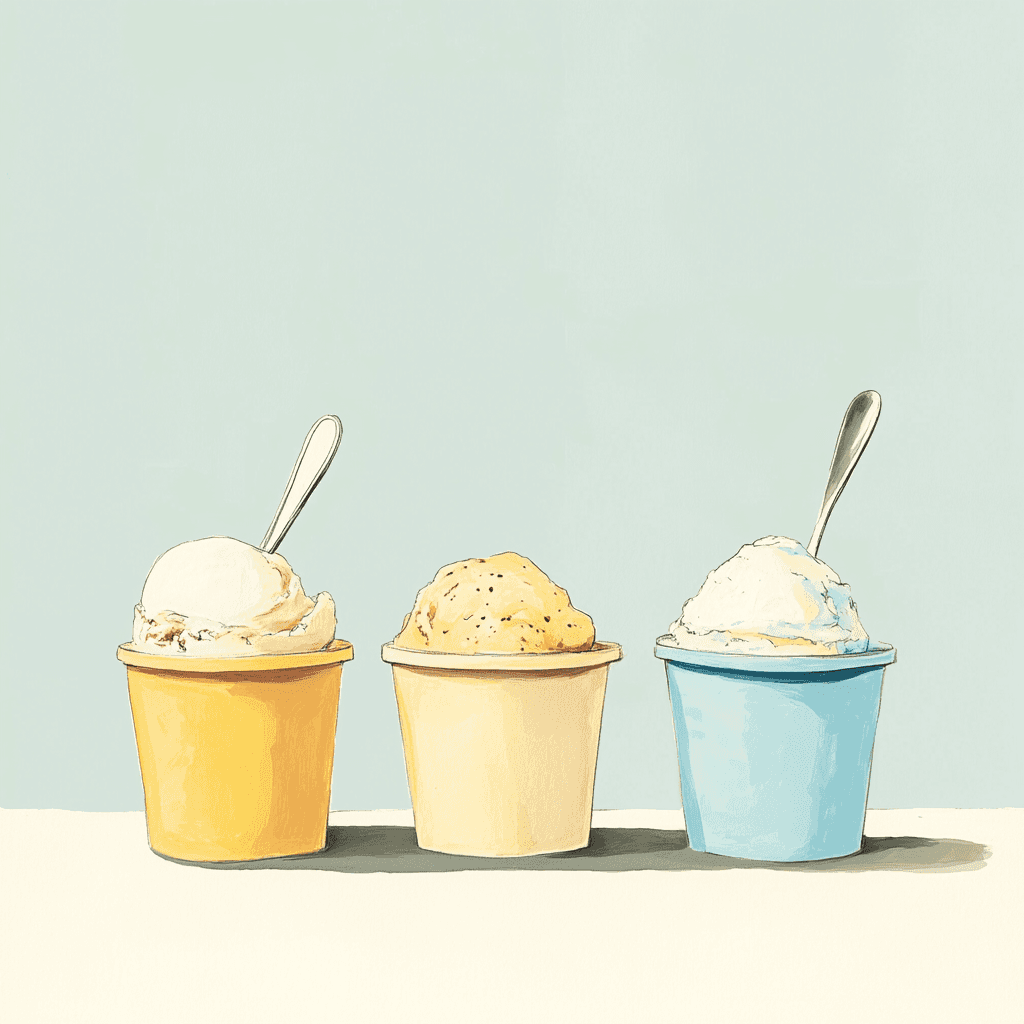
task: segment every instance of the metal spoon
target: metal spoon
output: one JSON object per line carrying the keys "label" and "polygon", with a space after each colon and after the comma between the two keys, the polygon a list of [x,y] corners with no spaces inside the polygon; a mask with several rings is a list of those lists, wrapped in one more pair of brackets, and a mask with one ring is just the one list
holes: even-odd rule
{"label": "metal spoon", "polygon": [[342,434],[342,424],[337,416],[328,414],[318,419],[308,432],[292,471],[276,513],[260,546],[266,553],[274,553],[325,473],[338,449]]}
{"label": "metal spoon", "polygon": [[807,550],[812,556],[816,557],[824,529],[831,512],[869,440],[879,417],[881,409],[881,398],[877,392],[869,390],[858,394],[849,405],[843,420],[832,459],[824,496]]}

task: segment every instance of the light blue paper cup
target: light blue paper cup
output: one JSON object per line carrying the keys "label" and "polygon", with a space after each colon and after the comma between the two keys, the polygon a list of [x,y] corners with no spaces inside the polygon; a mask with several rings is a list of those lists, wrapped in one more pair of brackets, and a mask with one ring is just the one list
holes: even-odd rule
{"label": "light blue paper cup", "polygon": [[654,653],[665,661],[678,750],[683,805],[690,846],[695,850],[739,858],[781,862],[818,860],[851,855],[861,850],[871,761],[885,667],[895,661],[895,648],[882,644],[862,654],[784,657],[689,651],[664,643],[669,637],[660,637]]}

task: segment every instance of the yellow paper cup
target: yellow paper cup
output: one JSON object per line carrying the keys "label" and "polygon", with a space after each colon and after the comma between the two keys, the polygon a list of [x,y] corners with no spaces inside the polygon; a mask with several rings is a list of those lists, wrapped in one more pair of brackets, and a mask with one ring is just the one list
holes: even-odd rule
{"label": "yellow paper cup", "polygon": [[310,653],[217,658],[151,654],[126,643],[118,648],[117,657],[125,663],[143,783],[149,841],[153,850],[169,857],[193,861],[240,861],[312,853],[325,848],[342,664],[353,658],[353,645],[336,639],[327,649]]}
{"label": "yellow paper cup", "polygon": [[392,665],[418,844],[426,850],[487,857],[507,857],[571,851],[589,844],[597,752],[609,664],[623,657],[619,644],[596,642],[590,651],[525,654],[448,654],[399,648],[389,643],[382,646],[382,659]]}

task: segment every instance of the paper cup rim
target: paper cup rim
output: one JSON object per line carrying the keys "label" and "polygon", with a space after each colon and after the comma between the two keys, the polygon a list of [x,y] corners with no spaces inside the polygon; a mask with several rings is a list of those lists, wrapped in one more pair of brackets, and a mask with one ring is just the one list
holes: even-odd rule
{"label": "paper cup rim", "polygon": [[588,668],[620,660],[623,656],[621,646],[613,642],[595,641],[591,649],[584,651],[572,651],[462,654],[402,648],[391,642],[382,645],[381,654],[382,660],[393,665],[452,670],[479,671],[511,670],[518,671],[547,671],[577,668]]}
{"label": "paper cup rim", "polygon": [[670,633],[657,638],[654,654],[664,660],[698,668],[719,669],[769,675],[830,672],[890,665],[896,661],[896,649],[890,644],[878,643],[866,652],[822,655],[757,655],[734,652],[712,652],[687,649],[664,642]]}
{"label": "paper cup rim", "polygon": [[348,641],[334,639],[328,647],[315,651],[294,653],[250,655],[219,657],[206,657],[183,654],[158,654],[139,648],[133,643],[121,644],[117,650],[117,658],[130,667],[191,674],[202,673],[223,673],[284,670],[328,666],[352,660],[354,656],[354,646]]}

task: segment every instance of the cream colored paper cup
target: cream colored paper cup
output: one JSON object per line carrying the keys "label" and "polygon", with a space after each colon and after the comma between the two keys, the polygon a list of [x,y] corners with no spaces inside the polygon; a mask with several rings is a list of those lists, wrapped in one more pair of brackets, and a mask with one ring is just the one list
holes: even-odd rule
{"label": "cream colored paper cup", "polygon": [[421,848],[445,853],[491,857],[534,855],[582,849],[589,843],[598,744],[609,664],[623,657],[619,644],[596,642],[590,651],[528,654],[449,654],[398,648],[389,642],[382,647],[382,658],[392,666],[418,843]]}
{"label": "cream colored paper cup", "polygon": [[118,648],[117,657],[125,663],[145,797],[147,827],[151,849],[166,856],[190,861],[240,861],[312,853],[325,848],[342,664],[353,658],[353,645],[336,639],[327,649],[310,653],[217,658],[151,654],[126,643]]}

